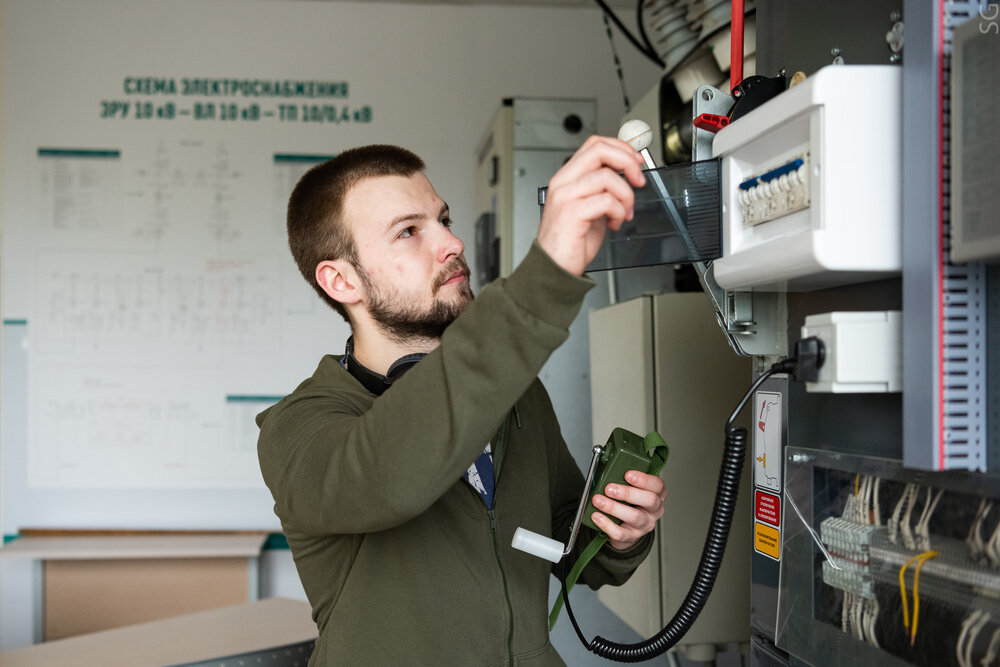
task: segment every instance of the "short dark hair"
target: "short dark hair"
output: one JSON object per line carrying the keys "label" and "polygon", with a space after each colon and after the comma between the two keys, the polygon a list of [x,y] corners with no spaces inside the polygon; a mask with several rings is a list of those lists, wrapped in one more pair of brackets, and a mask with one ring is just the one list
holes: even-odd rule
{"label": "short dark hair", "polygon": [[325,301],[350,323],[345,307],[325,293],[315,279],[316,266],[323,261],[344,258],[358,268],[357,248],[350,230],[344,223],[342,215],[345,197],[351,188],[364,179],[382,176],[410,176],[423,170],[425,165],[422,159],[408,150],[392,145],[370,145],[350,149],[327,161],[312,168],[299,180],[290,197],[287,210],[287,230],[290,250],[301,274]]}

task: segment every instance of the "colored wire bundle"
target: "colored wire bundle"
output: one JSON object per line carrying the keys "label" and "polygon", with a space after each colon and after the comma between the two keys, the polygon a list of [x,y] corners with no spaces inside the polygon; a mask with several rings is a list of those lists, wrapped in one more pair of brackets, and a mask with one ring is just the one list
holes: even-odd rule
{"label": "colored wire bundle", "polygon": [[[919,610],[919,578],[921,569],[926,561],[939,555],[937,551],[927,551],[910,558],[902,567],[899,574],[900,592],[902,603],[903,626],[910,631],[910,646],[914,645],[918,628]],[[909,614],[905,581],[905,574],[910,565],[917,562],[914,574],[913,587],[913,616],[911,625]]]}

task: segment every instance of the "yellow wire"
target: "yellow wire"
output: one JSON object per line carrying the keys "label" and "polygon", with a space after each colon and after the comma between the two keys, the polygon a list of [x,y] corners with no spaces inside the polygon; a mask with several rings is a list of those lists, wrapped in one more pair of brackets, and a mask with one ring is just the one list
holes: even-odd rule
{"label": "yellow wire", "polygon": [[854,496],[857,496],[859,492],[860,474],[856,474]]}
{"label": "yellow wire", "polygon": [[900,592],[902,604],[903,618],[903,622],[904,628],[909,629],[909,621],[908,604],[905,583],[905,573],[910,564],[911,564],[920,558],[919,553],[904,563],[900,570],[899,575]]}
{"label": "yellow wire", "polygon": [[915,569],[914,580],[913,603],[913,623],[911,631],[911,636],[910,645],[914,645],[917,632],[918,623],[919,603],[918,588],[920,571],[925,562],[931,558],[938,556],[940,552],[930,551],[920,555],[920,560]]}
{"label": "yellow wire", "polygon": [[[908,604],[905,582],[905,573],[909,566],[916,561],[920,561],[917,568],[917,573],[925,560],[938,555],[939,552],[929,551],[914,556],[905,562],[900,570],[899,577],[901,601],[902,601],[903,621],[904,628],[910,629],[909,619]],[[917,579],[915,574],[914,587],[914,628],[916,625],[916,615],[918,607],[917,589],[916,584]]]}

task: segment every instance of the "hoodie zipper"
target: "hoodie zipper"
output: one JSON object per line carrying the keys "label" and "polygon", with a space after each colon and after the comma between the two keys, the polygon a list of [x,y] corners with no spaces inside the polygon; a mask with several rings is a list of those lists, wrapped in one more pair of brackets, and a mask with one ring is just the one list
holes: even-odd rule
{"label": "hoodie zipper", "polygon": [[[509,586],[505,571],[501,562],[495,513],[493,509],[489,509],[487,512],[489,519],[495,559],[500,573],[504,591],[505,600],[507,605],[509,616],[507,639],[508,665],[513,665],[513,643],[514,621],[514,612],[510,598],[510,593]],[[494,508],[499,495],[498,490],[498,483],[494,489]]]}
{"label": "hoodie zipper", "polygon": [[[498,431],[497,444],[494,464],[494,487],[493,508],[487,508],[487,513],[495,559],[503,585],[505,601],[507,605],[509,619],[507,637],[508,665],[513,665],[514,610],[511,602],[509,585],[506,574],[501,561],[499,540],[495,509],[498,505],[500,490],[500,465],[504,456],[511,424],[511,414],[508,414],[507,418]],[[517,420],[517,427],[521,428],[520,420],[515,407],[513,413]],[[477,493],[477,497],[482,501],[481,496]],[[474,491],[470,486],[470,491]]]}

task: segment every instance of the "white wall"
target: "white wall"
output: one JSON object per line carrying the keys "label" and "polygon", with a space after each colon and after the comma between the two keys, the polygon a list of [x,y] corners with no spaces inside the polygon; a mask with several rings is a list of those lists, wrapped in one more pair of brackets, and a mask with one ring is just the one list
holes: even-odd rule
{"label": "white wall", "polygon": [[[473,238],[473,149],[502,98],[515,96],[595,97],[601,130],[613,134],[624,108],[600,14],[592,9],[469,7],[368,3],[188,1],[134,3],[111,0],[78,2],[7,0],[3,6],[3,181],[2,312],[8,341],[24,336],[24,376],[4,396],[5,511],[0,520],[4,533],[25,525],[192,528],[273,528],[267,496],[256,471],[252,428],[236,436],[232,428],[259,410],[229,401],[230,396],[282,396],[311,371],[321,354],[341,351],[347,328],[315,300],[292,266],[281,229],[286,193],[275,194],[275,153],[333,154],[353,145],[384,141],[408,146],[426,159],[429,176],[451,208],[460,237]],[[169,336],[163,326],[189,302],[180,287],[224,280],[251,286],[250,316],[257,303],[268,303],[266,327],[253,320],[248,341],[232,326],[195,347],[193,329]],[[182,84],[185,78],[344,81],[350,88],[346,101],[133,94],[122,84],[128,77],[152,77]],[[280,104],[333,103],[372,109],[372,121],[321,125],[264,118],[256,122],[134,117],[137,103],[175,103],[180,112],[201,101],[277,109]],[[622,48],[632,91],[648,89],[657,73],[636,54]],[[41,148],[114,150],[112,160],[51,158],[38,153]],[[100,286],[149,278],[165,312],[144,293],[116,295]],[[141,335],[122,323],[119,308],[142,311]],[[101,117],[108,101],[132,104],[125,117]],[[111,432],[124,434],[143,446],[123,448]],[[141,415],[165,415],[156,429]],[[69,174],[73,179],[67,192],[56,191]],[[200,177],[222,197],[218,206]],[[234,318],[251,319],[230,302]],[[296,298],[308,303],[308,313],[292,305]],[[217,320],[221,303],[203,314]],[[212,232],[222,215],[224,236]]]}
{"label": "white wall", "polygon": [[[473,150],[501,99],[514,96],[591,97],[597,99],[599,130],[613,135],[625,110],[603,23],[597,9],[286,1],[182,0],[139,2],[124,0],[3,0],[0,4],[0,106],[3,202],[0,217],[4,249],[27,242],[33,207],[32,163],[38,146],[117,146],[148,143],[157,136],[223,137],[246,152],[259,145],[276,150],[330,154],[361,143],[388,142],[408,146],[427,160],[429,177],[451,207],[457,233],[469,243],[473,237]],[[351,103],[372,105],[375,119],[369,124],[310,126],[222,126],[99,119],[98,110],[102,99],[122,98],[122,78],[129,75],[218,77],[243,76],[349,81]],[[31,259],[6,256],[1,310],[4,318],[26,318]],[[0,618],[33,619],[35,611],[22,578],[26,568],[3,568],[5,575],[18,577],[0,587]],[[655,83],[659,71],[615,34],[631,99],[637,99]],[[262,568],[261,592],[299,596],[288,554],[271,554]],[[342,350],[344,330],[330,312],[307,346],[311,356]],[[30,642],[25,623],[2,623],[0,650]],[[25,442],[0,441],[0,469]],[[26,397],[21,397],[3,419],[26,420]],[[252,215],[260,207],[250,205],[250,226],[271,224]],[[3,387],[6,393],[25,391],[23,387]],[[90,524],[99,528],[102,517],[94,515]],[[0,504],[11,504],[0,487]],[[3,525],[5,533],[20,526]],[[23,450],[12,458],[23,461]]]}
{"label": "white wall", "polygon": [[[383,141],[404,144],[425,158],[433,182],[451,204],[459,230],[470,236],[475,212],[471,203],[473,148],[502,98],[515,96],[596,97],[600,132],[614,135],[625,108],[599,10],[586,8],[476,6],[298,1],[188,0],[133,2],[122,0],[3,0],[4,130],[31,133],[28,146],[42,139],[53,143],[86,130],[98,145],[137,130],[97,120],[97,100],[120,96],[122,75],[228,76],[237,73],[349,80],[352,100],[374,106],[376,122],[325,132],[303,131],[297,138],[302,150],[340,149],[363,142]],[[659,71],[616,33],[616,43],[632,100],[651,88]],[[623,21],[630,25],[631,12],[622,12]],[[15,151],[8,136],[3,150]]]}

